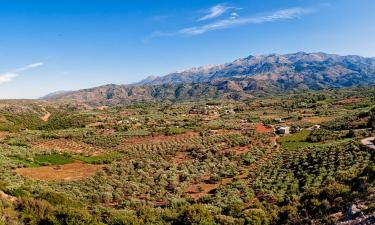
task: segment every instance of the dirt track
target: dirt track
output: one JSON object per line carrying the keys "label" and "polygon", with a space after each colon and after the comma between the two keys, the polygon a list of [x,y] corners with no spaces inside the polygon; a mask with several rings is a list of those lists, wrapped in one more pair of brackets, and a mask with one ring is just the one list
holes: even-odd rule
{"label": "dirt track", "polygon": [[375,137],[371,137],[363,139],[362,138],[361,142],[363,145],[372,150],[375,150],[375,145],[374,140],[375,142]]}
{"label": "dirt track", "polygon": [[45,112],[45,115],[41,117],[42,120],[46,122],[48,121],[51,115],[51,113],[47,111],[45,107],[40,108]]}

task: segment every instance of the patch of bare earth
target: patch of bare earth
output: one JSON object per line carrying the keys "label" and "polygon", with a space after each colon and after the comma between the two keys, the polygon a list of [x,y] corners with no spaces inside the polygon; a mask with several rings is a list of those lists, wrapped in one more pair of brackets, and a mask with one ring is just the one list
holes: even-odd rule
{"label": "patch of bare earth", "polygon": [[103,111],[104,110],[106,110],[110,107],[106,106],[98,106],[96,109]]}
{"label": "patch of bare earth", "polygon": [[263,120],[264,119],[273,119],[280,118],[284,117],[278,114],[269,114],[267,115],[262,115],[258,116],[261,117],[259,118]]}
{"label": "patch of bare earth", "polygon": [[202,177],[201,182],[190,185],[187,191],[188,196],[195,200],[197,200],[204,196],[210,195],[212,194],[211,192],[218,188],[220,185],[224,185],[229,184],[233,182],[233,178],[225,178],[215,183],[211,182],[209,177],[205,176],[207,177]]}
{"label": "patch of bare earth", "polygon": [[188,154],[189,153],[183,152],[178,152],[174,158],[173,156],[172,163],[178,165],[179,165],[183,163],[184,162],[191,160],[191,159]]}
{"label": "patch of bare earth", "polygon": [[7,194],[2,191],[0,191],[0,199],[5,199],[9,201],[14,202],[18,199],[17,198],[13,196]]}
{"label": "patch of bare earth", "polygon": [[89,124],[85,127],[90,127],[88,128],[95,127],[101,127],[102,126],[103,127],[107,125],[108,125],[108,123],[100,122],[96,122],[94,123]]}
{"label": "patch of bare earth", "polygon": [[242,147],[236,146],[238,147],[235,147],[223,150],[219,153],[223,154],[230,153],[230,152],[234,152],[235,155],[239,155],[244,153],[248,153],[246,152],[250,151],[249,147]]}
{"label": "patch of bare earth", "polygon": [[76,154],[92,155],[91,156],[102,154],[104,150],[85,143],[72,140],[64,139],[51,139],[53,140],[42,141],[44,142],[39,142],[34,144],[34,147],[39,148],[58,151],[59,152],[66,152]]}
{"label": "patch of bare earth", "polygon": [[256,124],[256,128],[255,126],[256,132],[261,133],[271,133],[273,132],[273,128],[272,127],[268,127],[262,124]]}
{"label": "patch of bare earth", "polygon": [[9,135],[9,133],[7,132],[0,132],[0,142],[6,139]]}
{"label": "patch of bare earth", "polygon": [[46,114],[42,116],[41,119],[46,122],[48,121],[51,115],[51,113],[47,111],[43,106],[42,109],[45,113]]}
{"label": "patch of bare earth", "polygon": [[99,171],[103,170],[104,165],[94,165],[82,163],[77,161],[73,163],[63,165],[53,166],[46,166],[35,168],[20,168],[16,169],[16,172],[21,175],[27,177],[34,179],[40,180],[51,181],[71,181],[83,179],[95,175]]}
{"label": "patch of bare earth", "polygon": [[303,121],[311,123],[317,124],[325,122],[327,122],[331,121],[335,119],[335,117],[307,117],[303,118]]}

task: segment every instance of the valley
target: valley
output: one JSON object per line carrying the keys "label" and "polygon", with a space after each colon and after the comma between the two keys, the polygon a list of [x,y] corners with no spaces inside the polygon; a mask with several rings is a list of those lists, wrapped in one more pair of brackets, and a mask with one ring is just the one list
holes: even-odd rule
{"label": "valley", "polygon": [[161,1],[97,0],[87,1],[65,0],[0,0],[0,190],[0,225],[375,225],[375,0],[305,0]]}
{"label": "valley", "polygon": [[[364,206],[360,213],[349,216],[354,219],[363,214],[370,215],[374,209],[374,151],[363,143],[363,139],[375,136],[374,87],[337,89],[251,98],[244,100],[221,99],[167,102],[141,102],[122,105],[114,104],[98,105],[94,102],[55,100],[0,101],[0,192],[0,211],[6,224],[16,224],[19,220],[38,225],[44,221],[65,220],[72,224],[192,224],[231,224],[334,224],[348,220],[347,208],[360,202]],[[288,133],[280,134],[280,127],[287,128]]]}

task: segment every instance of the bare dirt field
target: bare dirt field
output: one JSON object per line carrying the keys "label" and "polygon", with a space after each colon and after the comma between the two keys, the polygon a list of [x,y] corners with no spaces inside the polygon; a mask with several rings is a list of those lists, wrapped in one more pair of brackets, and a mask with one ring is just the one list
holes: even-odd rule
{"label": "bare dirt field", "polygon": [[269,133],[273,132],[273,129],[271,127],[267,127],[262,124],[257,124],[256,127],[256,132],[261,133]]}
{"label": "bare dirt field", "polygon": [[303,118],[303,121],[311,123],[319,124],[320,123],[327,122],[331,121],[335,119],[335,117],[330,117],[326,116],[328,117],[307,117]]}
{"label": "bare dirt field", "polygon": [[266,119],[271,119],[282,118],[283,116],[281,113],[279,114],[272,114],[260,115],[259,118],[263,120]]}
{"label": "bare dirt field", "polygon": [[179,165],[186,161],[192,160],[191,159],[188,154],[189,153],[183,152],[179,152],[179,154],[178,152],[174,158],[173,156],[172,162],[177,165]]}
{"label": "bare dirt field", "polygon": [[79,161],[72,163],[64,165],[54,166],[47,166],[35,168],[20,168],[16,169],[16,172],[21,175],[27,177],[40,180],[53,181],[68,181],[84,179],[84,178],[95,175],[99,171],[103,169],[103,165],[97,165],[85,164]]}

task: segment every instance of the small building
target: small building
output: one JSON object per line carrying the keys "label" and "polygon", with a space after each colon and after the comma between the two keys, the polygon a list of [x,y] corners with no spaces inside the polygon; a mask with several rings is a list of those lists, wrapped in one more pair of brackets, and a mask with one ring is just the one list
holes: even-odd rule
{"label": "small building", "polygon": [[218,133],[220,131],[216,130],[208,130],[208,135],[214,135]]}
{"label": "small building", "polygon": [[273,121],[278,123],[282,123],[283,121],[283,119],[281,118],[274,118]]}
{"label": "small building", "polygon": [[278,133],[281,134],[290,134],[290,127],[288,126],[281,126],[283,127],[279,127],[277,130]]}
{"label": "small building", "polygon": [[308,128],[307,130],[318,130],[322,127],[319,125],[315,125],[313,126]]}

